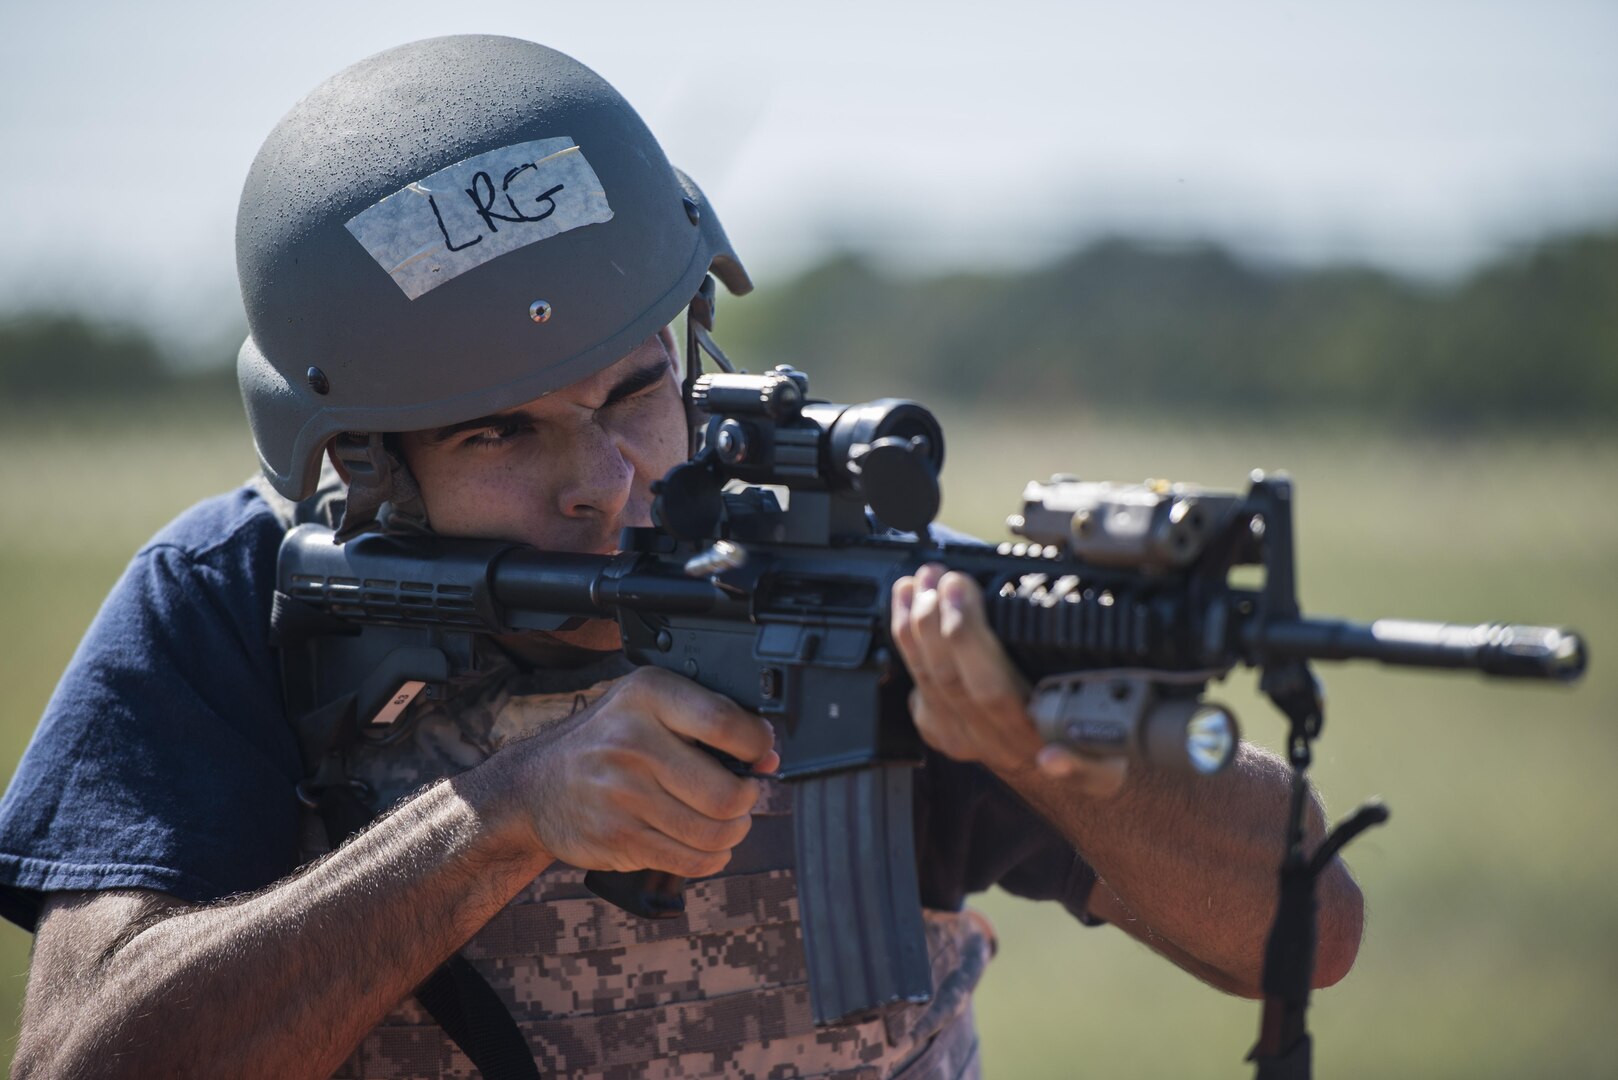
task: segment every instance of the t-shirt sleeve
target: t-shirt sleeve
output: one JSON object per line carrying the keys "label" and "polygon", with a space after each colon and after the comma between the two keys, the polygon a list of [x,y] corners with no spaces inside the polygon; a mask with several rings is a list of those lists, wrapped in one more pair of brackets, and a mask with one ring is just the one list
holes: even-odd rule
{"label": "t-shirt sleeve", "polygon": [[282,714],[282,697],[267,631],[280,529],[258,497],[245,490],[204,504],[185,515],[136,555],[97,615],[65,672],[0,806],[0,915],[32,930],[43,893],[66,890],[152,889],[197,903],[265,886],[297,865],[297,747]]}
{"label": "t-shirt sleeve", "polygon": [[1097,876],[1074,847],[1054,827],[983,766],[951,760],[929,749],[918,782],[919,875],[924,907],[958,911],[968,896],[997,885],[1022,898],[1058,901],[1086,926],[1102,924],[1085,910]]}

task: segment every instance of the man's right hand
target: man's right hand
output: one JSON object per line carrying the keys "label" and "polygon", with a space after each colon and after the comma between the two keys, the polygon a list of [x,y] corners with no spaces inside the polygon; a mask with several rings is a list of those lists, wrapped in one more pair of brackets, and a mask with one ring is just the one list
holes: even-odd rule
{"label": "man's right hand", "polygon": [[677,675],[655,668],[641,668],[620,680],[590,708],[557,727],[509,747],[537,846],[548,856],[585,869],[625,870],[656,869],[691,878],[712,875],[728,864],[731,850],[746,836],[760,790],[758,780],[735,775],[697,743],[724,752],[768,774],[780,765],[769,724],[731,701]]}

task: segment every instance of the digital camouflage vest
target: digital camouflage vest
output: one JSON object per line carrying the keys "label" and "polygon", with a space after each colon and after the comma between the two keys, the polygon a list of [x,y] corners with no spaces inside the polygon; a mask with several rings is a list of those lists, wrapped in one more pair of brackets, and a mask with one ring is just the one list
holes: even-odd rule
{"label": "digital camouflage vest", "polygon": [[[652,921],[630,915],[588,893],[576,868],[555,864],[522,891],[461,950],[509,1006],[545,1075],[614,1078],[701,1077],[951,1080],[978,1075],[977,1046],[970,995],[994,947],[987,922],[974,913],[927,912],[926,924],[935,982],[934,1000],[861,1023],[816,1030],[811,1020],[793,874],[789,792],[783,784],[767,782],[751,831],[722,875],[687,883],[687,912],[674,920]],[[443,702],[419,701],[400,722],[410,725],[390,746],[360,746],[350,752],[350,773],[372,787],[382,808],[425,784],[474,766],[505,744],[586,708],[629,666],[616,654],[584,671],[523,672],[504,659],[493,660],[490,679]],[[405,1000],[364,1040],[337,1076],[370,1080],[477,1076],[475,1068],[413,999]]]}

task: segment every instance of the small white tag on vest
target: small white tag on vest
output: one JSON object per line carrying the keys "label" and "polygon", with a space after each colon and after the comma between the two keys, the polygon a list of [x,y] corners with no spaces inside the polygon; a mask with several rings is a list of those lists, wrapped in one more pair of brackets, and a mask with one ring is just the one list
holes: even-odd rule
{"label": "small white tag on vest", "polygon": [[346,227],[411,300],[496,257],[582,226],[609,221],[614,216],[599,179],[572,138],[558,137],[512,145],[471,157],[409,184],[348,220]]}
{"label": "small white tag on vest", "polygon": [[392,725],[402,712],[425,688],[425,682],[418,680],[407,680],[402,682],[397,690],[370,720],[370,725]]}

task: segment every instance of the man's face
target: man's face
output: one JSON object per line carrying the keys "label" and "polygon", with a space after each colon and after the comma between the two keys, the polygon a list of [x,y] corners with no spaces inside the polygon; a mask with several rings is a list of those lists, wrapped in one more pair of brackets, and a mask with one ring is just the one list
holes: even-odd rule
{"label": "man's face", "polygon": [[[513,409],[444,428],[401,434],[398,446],[420,487],[431,528],[440,535],[508,539],[548,550],[603,553],[615,551],[620,528],[651,523],[652,484],[687,456],[686,429],[669,332],[664,330],[603,371]],[[601,622],[565,639],[590,648],[616,648],[616,626]]]}

